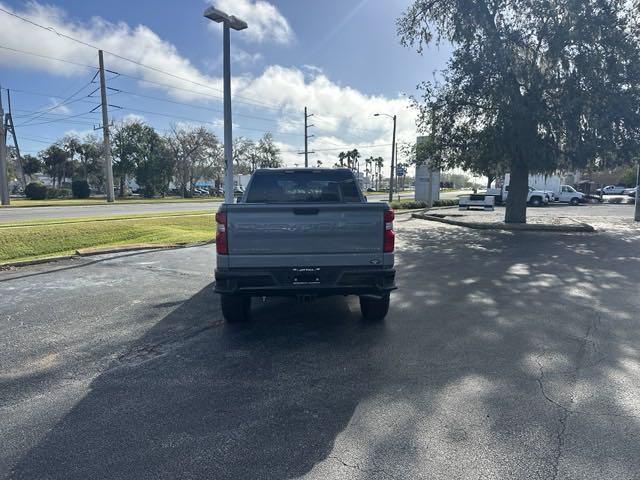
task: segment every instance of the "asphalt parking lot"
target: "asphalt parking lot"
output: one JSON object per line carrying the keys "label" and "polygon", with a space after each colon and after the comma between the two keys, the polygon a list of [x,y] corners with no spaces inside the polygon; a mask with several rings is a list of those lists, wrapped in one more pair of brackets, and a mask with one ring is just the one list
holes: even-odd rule
{"label": "asphalt parking lot", "polygon": [[640,479],[640,230],[629,222],[618,228],[591,234],[477,231],[405,218],[398,220],[398,287],[385,323],[366,324],[360,318],[356,299],[330,298],[309,305],[287,300],[255,301],[252,323],[240,326],[225,325],[211,284],[216,255],[211,246],[78,259],[0,273],[0,478],[121,479],[207,478],[224,479],[324,479],[593,478]]}

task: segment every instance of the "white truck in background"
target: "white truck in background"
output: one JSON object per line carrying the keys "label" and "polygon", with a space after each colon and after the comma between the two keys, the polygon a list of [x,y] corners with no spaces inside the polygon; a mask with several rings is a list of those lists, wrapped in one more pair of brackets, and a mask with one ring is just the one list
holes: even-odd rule
{"label": "white truck in background", "polygon": [[[538,206],[538,199],[541,199],[541,204],[556,202],[568,203],[572,205],[577,205],[584,202],[586,198],[584,194],[575,190],[572,186],[563,184],[562,178],[558,175],[529,175],[529,186],[528,203],[535,206]],[[490,189],[494,194],[501,193],[500,201],[505,201],[507,196],[510,175],[506,173],[501,189]]]}
{"label": "white truck in background", "polygon": [[[548,205],[551,200],[552,196],[549,192],[539,191],[530,186],[527,196],[527,204],[536,207],[546,205]],[[495,203],[504,203],[507,199],[509,191],[509,185],[506,184],[499,188],[493,188],[487,189],[486,195],[495,197]]]}

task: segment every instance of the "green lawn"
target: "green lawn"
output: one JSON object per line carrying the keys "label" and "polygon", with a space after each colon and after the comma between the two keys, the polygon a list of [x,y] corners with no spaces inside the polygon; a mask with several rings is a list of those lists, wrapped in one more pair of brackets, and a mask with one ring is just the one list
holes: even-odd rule
{"label": "green lawn", "polygon": [[181,213],[124,218],[119,217],[92,219],[88,218],[48,220],[41,222],[28,224],[0,225],[0,264],[24,260],[38,259],[61,255],[73,254],[77,249],[93,247],[121,246],[143,244],[155,245],[188,243],[212,240],[215,234],[214,214],[209,212]]}
{"label": "green lawn", "polygon": [[[17,199],[11,199],[11,205],[0,207],[1,208],[26,207],[61,206],[71,205],[80,206],[106,204],[105,198],[90,198],[88,199],[55,199],[39,200]],[[201,203],[222,201],[222,198],[214,197],[205,197],[187,198],[177,197],[155,198],[127,197],[122,198],[116,198],[115,203],[122,204],[167,203],[196,202]]]}

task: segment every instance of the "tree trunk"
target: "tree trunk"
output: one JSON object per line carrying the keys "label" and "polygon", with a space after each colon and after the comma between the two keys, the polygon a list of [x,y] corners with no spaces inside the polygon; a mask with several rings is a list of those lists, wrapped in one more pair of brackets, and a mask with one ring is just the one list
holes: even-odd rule
{"label": "tree trunk", "polygon": [[119,180],[120,180],[119,185],[119,195],[120,197],[124,197],[125,181],[125,177],[126,176],[122,175]]}
{"label": "tree trunk", "polygon": [[511,168],[509,188],[506,205],[505,219],[505,223],[526,223],[526,214],[528,190],[528,177],[529,173],[527,165],[517,161],[511,161]]}
{"label": "tree trunk", "polygon": [[487,175],[487,189],[490,189],[491,187],[492,182],[496,179],[496,176],[492,175]]}

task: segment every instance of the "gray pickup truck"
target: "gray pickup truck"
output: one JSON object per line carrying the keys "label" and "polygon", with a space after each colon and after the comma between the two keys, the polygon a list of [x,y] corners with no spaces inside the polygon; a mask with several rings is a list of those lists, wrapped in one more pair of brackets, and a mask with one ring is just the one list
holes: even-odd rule
{"label": "gray pickup truck", "polygon": [[385,202],[368,203],[359,188],[351,170],[347,169],[259,169],[252,176],[242,197],[237,204],[222,204],[216,215],[217,228],[216,239],[217,261],[215,291],[220,294],[223,315],[228,322],[240,322],[249,319],[251,297],[287,296],[305,299],[333,295],[359,295],[362,317],[372,320],[384,318],[389,308],[390,292],[395,289],[393,212]]}

